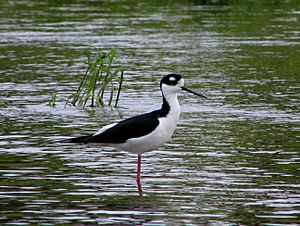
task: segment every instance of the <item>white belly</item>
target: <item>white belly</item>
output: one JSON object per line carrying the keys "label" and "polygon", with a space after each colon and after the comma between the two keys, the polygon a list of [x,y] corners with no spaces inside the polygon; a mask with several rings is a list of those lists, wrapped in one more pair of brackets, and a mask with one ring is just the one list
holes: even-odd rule
{"label": "white belly", "polygon": [[159,125],[154,131],[149,134],[142,137],[136,138],[132,138],[127,140],[126,143],[118,144],[110,144],[114,147],[120,150],[140,154],[146,152],[151,151],[160,147],[164,144],[169,140],[171,139],[172,134],[173,134],[176,127],[177,121],[172,123],[166,118],[160,118],[159,121]]}

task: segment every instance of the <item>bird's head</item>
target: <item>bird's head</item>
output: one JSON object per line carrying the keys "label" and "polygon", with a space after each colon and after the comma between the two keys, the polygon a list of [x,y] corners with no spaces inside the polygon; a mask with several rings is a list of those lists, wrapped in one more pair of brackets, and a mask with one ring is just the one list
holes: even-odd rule
{"label": "bird's head", "polygon": [[179,92],[182,90],[189,92],[201,97],[206,98],[205,96],[197,93],[189,89],[184,86],[184,81],[183,77],[179,74],[168,74],[162,78],[160,84],[161,90],[164,96],[180,93]]}

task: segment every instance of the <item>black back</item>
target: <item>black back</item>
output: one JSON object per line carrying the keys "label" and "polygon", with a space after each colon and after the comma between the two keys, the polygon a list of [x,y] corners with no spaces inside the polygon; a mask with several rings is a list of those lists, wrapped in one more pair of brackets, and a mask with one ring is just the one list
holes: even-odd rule
{"label": "black back", "polygon": [[154,111],[152,112],[136,116],[122,121],[100,134],[91,137],[84,142],[93,143],[125,143],[128,139],[133,138],[144,136],[150,133],[160,124],[158,119],[159,115],[159,111]]}

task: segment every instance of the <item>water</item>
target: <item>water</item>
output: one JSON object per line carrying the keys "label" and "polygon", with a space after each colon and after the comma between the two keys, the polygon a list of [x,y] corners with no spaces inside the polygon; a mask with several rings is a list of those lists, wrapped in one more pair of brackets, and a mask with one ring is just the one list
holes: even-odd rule
{"label": "water", "polygon": [[[300,119],[299,106],[300,39],[299,35],[300,1],[178,1],[174,3],[159,1],[85,1],[75,0],[66,2],[25,0],[16,2],[10,1],[0,1],[0,49],[1,53],[0,70],[0,222],[7,225],[60,224],[197,225],[201,224],[222,225],[244,224],[285,225],[296,225],[300,223],[299,130]],[[75,135],[88,134],[111,122],[158,108],[161,100],[158,84],[161,76],[170,72],[184,73],[188,87],[209,96],[208,100],[198,99],[188,94],[181,94],[179,98],[182,106],[180,122],[172,140],[165,146],[143,156],[142,176],[143,196],[139,197],[135,180],[136,156],[108,148],[101,150],[90,147],[59,144],[58,140]],[[85,109],[70,107],[64,108],[64,102],[77,86],[79,77],[85,71],[86,49],[99,49],[107,51],[113,47],[118,50],[117,64],[126,65],[125,80],[119,108]],[[57,107],[53,108],[46,105],[54,92],[58,95]]]}

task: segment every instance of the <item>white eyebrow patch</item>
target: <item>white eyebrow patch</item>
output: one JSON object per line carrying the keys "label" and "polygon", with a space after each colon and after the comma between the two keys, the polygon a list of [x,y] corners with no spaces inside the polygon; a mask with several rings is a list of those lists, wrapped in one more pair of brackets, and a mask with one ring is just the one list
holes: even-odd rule
{"label": "white eyebrow patch", "polygon": [[169,79],[170,81],[174,81],[177,80],[173,77],[170,77]]}

